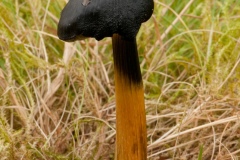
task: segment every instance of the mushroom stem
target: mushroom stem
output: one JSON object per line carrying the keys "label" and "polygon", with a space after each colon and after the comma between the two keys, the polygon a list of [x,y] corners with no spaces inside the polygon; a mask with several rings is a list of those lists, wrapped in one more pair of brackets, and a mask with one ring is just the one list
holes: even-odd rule
{"label": "mushroom stem", "polygon": [[141,74],[140,70],[136,40],[136,38],[131,40],[127,40],[115,33],[112,38],[113,49],[114,65],[115,90],[116,94],[116,120],[117,118],[116,126],[117,130],[116,137],[116,160],[146,160],[147,158],[146,124],[146,120],[144,100],[144,94]]}

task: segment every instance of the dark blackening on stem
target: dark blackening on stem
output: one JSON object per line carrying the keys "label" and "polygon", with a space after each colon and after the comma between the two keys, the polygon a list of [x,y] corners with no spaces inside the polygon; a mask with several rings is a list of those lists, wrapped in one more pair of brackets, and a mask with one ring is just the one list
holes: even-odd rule
{"label": "dark blackening on stem", "polygon": [[138,85],[142,85],[142,80],[140,68],[139,63],[137,47],[136,41],[135,37],[134,39],[125,39],[121,36],[117,34],[114,34],[112,39],[113,51],[114,60],[114,64],[118,72],[123,75],[126,79],[128,79],[130,83],[133,83]]}

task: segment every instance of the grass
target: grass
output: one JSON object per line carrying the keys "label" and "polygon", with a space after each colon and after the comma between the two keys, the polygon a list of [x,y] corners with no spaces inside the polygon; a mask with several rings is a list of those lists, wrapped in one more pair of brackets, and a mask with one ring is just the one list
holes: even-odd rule
{"label": "grass", "polygon": [[[92,39],[71,43],[65,43],[59,40],[56,35],[57,24],[60,13],[66,2],[62,0],[55,1],[3,0],[0,4],[0,152],[1,160],[8,159],[45,159],[49,160],[74,159],[88,160],[90,159],[101,160],[113,159],[114,155],[115,131],[115,103],[111,39],[107,38],[99,42]],[[239,119],[240,71],[240,39],[240,2],[233,0],[185,0],[181,1],[167,0],[155,0],[155,8],[153,16],[148,22],[143,24],[137,37],[143,80],[144,81],[148,136],[148,160],[157,160],[163,158],[179,160],[190,159],[240,159],[240,123]]]}

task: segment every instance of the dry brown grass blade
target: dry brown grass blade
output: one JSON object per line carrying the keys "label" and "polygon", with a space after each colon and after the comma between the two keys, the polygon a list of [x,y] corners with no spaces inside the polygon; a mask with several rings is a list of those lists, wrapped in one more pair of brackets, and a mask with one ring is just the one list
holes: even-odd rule
{"label": "dry brown grass blade", "polygon": [[[12,77],[11,76],[7,79],[10,79],[7,81],[4,75],[2,70],[0,67],[0,87],[2,88],[3,92],[3,94],[9,94],[9,95],[11,99],[12,104],[16,106],[22,106],[18,100],[13,90],[9,84],[12,82],[8,82],[8,81],[12,81]],[[26,108],[22,107],[20,107],[15,108],[16,112],[17,112],[19,117],[21,121],[23,126],[26,127],[27,123],[28,114]],[[12,75],[11,74],[11,69],[9,60],[9,56],[7,52],[5,52],[4,57],[5,55],[6,63],[6,68],[8,68],[8,75]],[[2,94],[1,96],[3,96]]]}
{"label": "dry brown grass blade", "polygon": [[[56,77],[53,80],[50,85],[49,91],[48,89],[46,93],[44,96],[43,101],[42,101],[45,105],[42,106],[47,112],[52,119],[55,124],[57,124],[58,120],[58,118],[51,113],[51,111],[46,104],[51,100],[56,92],[59,88],[63,81],[65,74],[65,68],[60,68],[58,73]],[[64,65],[67,65],[71,59],[74,54],[74,50],[72,44],[68,43],[65,43],[63,55],[63,59]],[[52,101],[51,103],[53,103]]]}

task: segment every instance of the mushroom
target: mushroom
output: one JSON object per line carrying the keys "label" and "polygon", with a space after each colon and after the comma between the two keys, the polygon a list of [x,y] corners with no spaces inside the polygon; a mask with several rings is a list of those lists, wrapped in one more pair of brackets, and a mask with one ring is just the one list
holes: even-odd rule
{"label": "mushroom", "polygon": [[100,40],[106,37],[112,37],[112,41],[114,62],[114,77],[115,81],[116,103],[116,160],[147,160],[147,145],[146,120],[144,100],[144,93],[137,48],[136,36],[142,23],[146,21],[151,17],[154,7],[153,0],[70,0],[62,11],[58,27],[58,35],[61,40],[68,41],[72,41],[81,40],[90,37]]}

